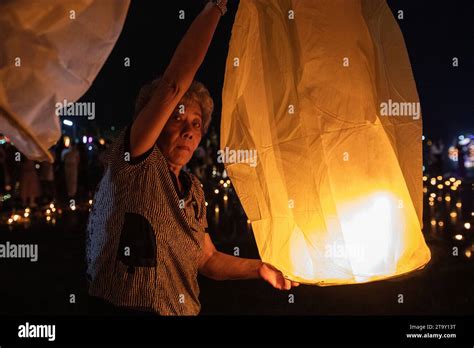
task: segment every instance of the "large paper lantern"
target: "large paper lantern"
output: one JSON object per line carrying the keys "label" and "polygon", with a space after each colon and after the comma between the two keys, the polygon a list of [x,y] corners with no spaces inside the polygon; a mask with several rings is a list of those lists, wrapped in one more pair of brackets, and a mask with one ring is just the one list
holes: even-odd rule
{"label": "large paper lantern", "polygon": [[16,0],[14,1],[1,1],[0,7],[0,132],[9,136],[20,151],[33,160],[53,160],[47,149],[55,144],[60,136],[60,123],[56,112],[58,103],[70,105],[78,100],[89,88],[113,48],[122,28],[130,0],[44,0],[38,1]]}
{"label": "large paper lantern", "polygon": [[[252,225],[261,259],[280,269],[289,279],[311,284],[326,285],[361,283],[398,276],[424,267],[430,259],[430,253],[422,234],[422,127],[418,96],[402,34],[387,4],[380,0],[241,0],[232,32],[224,82],[221,133],[221,149],[228,153],[249,154],[248,158],[242,156],[226,157],[225,166]],[[256,162],[248,160],[256,156]]]}

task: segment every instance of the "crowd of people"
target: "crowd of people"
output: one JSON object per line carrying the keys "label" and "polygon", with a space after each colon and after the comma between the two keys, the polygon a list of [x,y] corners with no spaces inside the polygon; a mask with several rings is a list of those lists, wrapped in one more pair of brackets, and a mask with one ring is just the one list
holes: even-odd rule
{"label": "crowd of people", "polygon": [[107,145],[74,143],[66,147],[59,141],[50,151],[55,162],[37,162],[29,159],[24,155],[13,145],[8,142],[0,146],[0,193],[5,195],[10,193],[12,205],[17,206],[34,208],[40,205],[49,203],[53,201],[64,202],[70,199],[85,200],[91,197],[102,173],[105,164],[104,156]]}
{"label": "crowd of people", "polygon": [[[101,178],[106,165],[106,154],[111,142],[100,141],[86,142],[75,141],[66,146],[62,138],[55,146],[49,150],[55,162],[38,162],[30,160],[8,141],[0,145],[0,195],[11,195],[8,205],[13,207],[32,208],[52,202],[66,203],[73,199],[78,202],[92,199],[95,189]],[[190,164],[187,169],[192,172],[204,183],[213,179],[212,171],[217,169],[214,163],[217,149],[216,133],[208,139],[203,140],[203,145],[198,147]]]}

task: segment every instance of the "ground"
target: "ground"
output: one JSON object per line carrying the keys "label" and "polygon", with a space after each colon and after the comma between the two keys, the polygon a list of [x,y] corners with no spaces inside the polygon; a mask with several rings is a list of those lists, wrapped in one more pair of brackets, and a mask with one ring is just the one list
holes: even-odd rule
{"label": "ground", "polygon": [[[425,236],[432,253],[432,260],[426,268],[403,277],[366,284],[325,287],[303,285],[288,292],[279,291],[260,280],[230,281],[214,281],[200,276],[202,315],[229,314],[238,314],[342,315],[386,315],[401,314],[414,315],[433,314],[456,315],[474,313],[474,260],[464,254],[465,247],[470,245],[466,240],[460,243],[460,256],[452,256],[453,238],[430,233]],[[85,231],[88,210],[83,211],[65,211],[55,225],[44,222],[33,224],[27,230],[19,225],[14,228],[0,225],[0,241],[15,243],[39,243],[39,260],[35,263],[25,260],[2,260],[0,267],[2,282],[0,289],[0,313],[12,315],[38,314],[85,315],[89,313],[86,299],[87,289],[85,274]],[[238,239],[242,257],[259,257],[253,236],[249,233]],[[220,251],[232,253],[235,243],[221,242],[216,245]],[[76,304],[69,303],[71,293],[75,295]],[[294,294],[294,303],[289,303],[289,294]],[[398,303],[399,294],[403,294],[404,303]]]}

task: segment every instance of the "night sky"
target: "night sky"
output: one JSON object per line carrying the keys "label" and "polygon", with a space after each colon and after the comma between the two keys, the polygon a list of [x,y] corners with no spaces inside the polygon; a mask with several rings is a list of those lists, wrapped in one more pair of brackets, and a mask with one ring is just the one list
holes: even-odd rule
{"label": "night sky", "polygon": [[[474,133],[474,85],[474,1],[467,0],[445,1],[419,0],[389,0],[389,4],[394,14],[400,9],[404,11],[404,19],[398,21],[404,35],[418,88],[423,113],[424,135],[430,138],[442,137],[444,141],[450,143],[460,133]],[[83,128],[93,131],[123,127],[131,120],[135,98],[141,85],[151,80],[165,70],[179,41],[205,2],[196,0],[174,0],[169,2],[133,0],[121,35],[113,51],[90,89],[80,101],[96,101],[96,122],[81,120]],[[211,126],[218,130],[220,121],[221,94],[229,40],[238,2],[230,0],[229,11],[220,22],[206,58],[195,78],[208,87],[215,102],[214,118]],[[186,20],[178,20],[178,12],[181,8],[186,11]],[[452,57],[459,57],[459,68],[452,67]],[[131,58],[131,67],[124,67],[124,57]]]}

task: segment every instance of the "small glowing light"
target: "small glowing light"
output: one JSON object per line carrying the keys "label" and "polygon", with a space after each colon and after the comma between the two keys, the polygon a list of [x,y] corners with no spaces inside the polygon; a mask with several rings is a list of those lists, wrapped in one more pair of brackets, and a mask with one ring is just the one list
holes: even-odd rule
{"label": "small glowing light", "polygon": [[436,196],[436,194],[435,193],[431,193],[430,196],[431,198],[435,198]]}
{"label": "small glowing light", "polygon": [[451,186],[451,190],[456,191],[457,190],[457,186]]}
{"label": "small glowing light", "polygon": [[218,194],[219,192],[218,188],[217,190],[216,188],[214,191],[215,194]]}
{"label": "small glowing light", "polygon": [[35,164],[35,167],[36,169],[40,169],[40,165],[39,164]]}
{"label": "small glowing light", "polygon": [[76,210],[76,206],[75,205],[71,205],[70,209],[74,211]]}
{"label": "small glowing light", "polygon": [[26,219],[29,215],[29,213],[25,212],[24,215],[24,216]]}
{"label": "small glowing light", "polygon": [[46,221],[50,221],[51,219],[50,215],[49,217],[48,215],[46,218]]}
{"label": "small glowing light", "polygon": [[227,188],[228,184],[227,186],[227,183],[224,183],[223,186],[225,188]]}
{"label": "small glowing light", "polygon": [[443,221],[439,221],[438,224],[438,226],[443,227],[444,226],[444,222]]}
{"label": "small glowing light", "polygon": [[454,183],[456,180],[454,177],[451,177],[449,180]]}
{"label": "small glowing light", "polygon": [[55,203],[51,203],[49,206],[51,209],[55,207],[54,204]]}
{"label": "small glowing light", "polygon": [[13,216],[13,221],[15,221],[15,222],[19,220],[20,218],[20,216],[16,214],[14,215]]}
{"label": "small glowing light", "polygon": [[442,184],[438,184],[437,187],[438,189],[442,189],[444,186]]}
{"label": "small glowing light", "polygon": [[91,204],[92,206],[93,201],[91,198],[88,202],[90,206]]}
{"label": "small glowing light", "polygon": [[422,141],[426,140],[425,139],[425,136],[423,134],[422,136]]}
{"label": "small glowing light", "polygon": [[451,211],[450,216],[454,218],[455,217],[457,217],[457,213],[456,212],[452,212]]}
{"label": "small glowing light", "polygon": [[221,179],[219,182],[221,185],[224,183],[224,180]]}
{"label": "small glowing light", "polygon": [[435,221],[437,220],[431,220],[431,225],[434,226],[435,226],[437,222]]}
{"label": "small glowing light", "polygon": [[427,181],[427,176],[423,176],[423,181]]}
{"label": "small glowing light", "polygon": [[425,186],[423,189],[424,194],[425,193],[427,193],[427,189]]}
{"label": "small glowing light", "polygon": [[465,222],[467,223],[464,223],[464,228],[466,229],[470,229],[471,228],[471,224],[469,222]]}
{"label": "small glowing light", "polygon": [[452,183],[448,180],[446,180],[445,183],[446,186],[448,186]]}
{"label": "small glowing light", "polygon": [[205,204],[206,208],[208,206],[208,202],[206,200]]}
{"label": "small glowing light", "polygon": [[446,197],[445,195],[445,199],[448,203],[449,202],[451,201],[451,197],[447,195]]}
{"label": "small glowing light", "polygon": [[438,198],[437,196],[437,201],[441,202],[442,201],[442,197],[440,195]]}
{"label": "small glowing light", "polygon": [[70,138],[67,136],[65,136],[63,140],[64,140],[64,145],[66,148],[70,146]]}
{"label": "small glowing light", "polygon": [[430,206],[434,206],[434,202],[430,201],[429,204]]}
{"label": "small glowing light", "polygon": [[434,197],[429,197],[429,202],[433,202],[434,201]]}
{"label": "small glowing light", "polygon": [[456,234],[455,237],[456,240],[462,240],[463,239],[463,235],[459,234]]}
{"label": "small glowing light", "polygon": [[29,213],[30,212],[30,208],[26,207],[28,208],[25,208],[25,213]]}
{"label": "small glowing light", "polygon": [[69,120],[65,119],[64,121],[63,119],[63,124],[68,126],[72,126],[73,124],[73,122]]}
{"label": "small glowing light", "polygon": [[55,210],[57,209],[53,207],[51,210],[53,212],[57,211]]}
{"label": "small glowing light", "polygon": [[428,146],[431,146],[432,145],[432,141],[430,140],[428,140],[427,143]]}
{"label": "small glowing light", "polygon": [[215,207],[215,213],[218,213],[219,211],[219,207]]}
{"label": "small glowing light", "polygon": [[91,151],[92,151],[93,147],[92,146],[88,146],[88,150]]}
{"label": "small glowing light", "polygon": [[430,181],[431,185],[434,185],[432,186],[436,185],[436,179],[434,178],[433,177]]}
{"label": "small glowing light", "polygon": [[82,141],[85,145],[87,142],[87,136],[83,136]]}
{"label": "small glowing light", "polygon": [[55,224],[56,223],[56,219],[54,218],[51,220],[52,224]]}
{"label": "small glowing light", "polygon": [[99,144],[101,145],[105,145],[105,140],[102,138],[99,139]]}
{"label": "small glowing light", "polygon": [[227,178],[226,182],[229,186],[231,182],[229,179],[228,180]]}
{"label": "small glowing light", "polygon": [[471,250],[467,250],[465,251],[465,255],[468,259],[469,258],[472,256]]}
{"label": "small glowing light", "polygon": [[223,198],[224,201],[227,201],[228,200],[228,196],[226,195],[224,195]]}
{"label": "small glowing light", "polygon": [[461,186],[462,181],[460,180],[456,180],[455,184],[459,186],[460,184]]}
{"label": "small glowing light", "polygon": [[88,137],[88,143],[92,143],[93,142],[93,138],[92,137]]}
{"label": "small glowing light", "polygon": [[458,137],[459,140],[464,140],[464,135],[461,135],[459,136]]}
{"label": "small glowing light", "polygon": [[463,203],[460,202],[456,203],[456,207],[459,208],[463,207],[462,206],[462,204]]}
{"label": "small glowing light", "polygon": [[437,180],[440,181],[444,178],[441,176],[437,176]]}
{"label": "small glowing light", "polygon": [[13,221],[13,219],[11,218],[8,219],[8,224],[11,224]]}
{"label": "small glowing light", "polygon": [[48,216],[51,212],[51,210],[49,209],[48,210],[47,208],[46,213]]}

